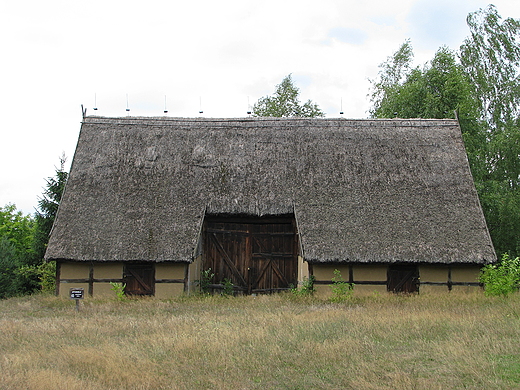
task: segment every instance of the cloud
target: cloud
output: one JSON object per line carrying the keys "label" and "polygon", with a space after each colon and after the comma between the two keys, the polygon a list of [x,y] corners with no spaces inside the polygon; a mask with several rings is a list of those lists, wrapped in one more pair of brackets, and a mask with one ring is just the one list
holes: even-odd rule
{"label": "cloud", "polygon": [[469,12],[473,12],[480,8],[483,2],[471,0],[461,0],[457,1],[447,0],[418,0],[412,6],[408,15],[407,20],[409,24],[409,30],[413,46],[422,49],[434,49],[446,45],[454,49],[458,48],[464,38],[468,33],[466,25],[466,18]]}
{"label": "cloud", "polygon": [[397,21],[395,17],[391,15],[379,15],[372,18],[371,19],[372,22],[378,25],[383,26],[393,26],[397,25]]}
{"label": "cloud", "polygon": [[339,41],[345,43],[357,45],[361,45],[365,43],[368,37],[367,33],[361,29],[355,28],[340,27],[336,27],[329,30],[328,37]]}

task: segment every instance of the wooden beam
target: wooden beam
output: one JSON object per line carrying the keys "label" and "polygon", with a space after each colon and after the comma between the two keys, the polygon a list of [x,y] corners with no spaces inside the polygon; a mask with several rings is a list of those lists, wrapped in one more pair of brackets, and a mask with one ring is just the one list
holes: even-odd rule
{"label": "wooden beam", "polygon": [[156,278],[155,283],[183,283],[186,281],[183,279],[157,279]]}
{"label": "wooden beam", "polygon": [[56,269],[55,288],[55,295],[58,296],[59,296],[59,290],[60,292],[59,286],[60,288],[61,269],[61,262],[57,261],[56,262]]}
{"label": "wooden beam", "polygon": [[[362,285],[386,285],[388,281],[353,281],[352,283],[355,284]],[[331,280],[316,280],[315,279],[314,284],[323,285],[330,285],[335,283]],[[345,283],[351,283],[350,281]]]}
{"label": "wooden beam", "polygon": [[87,278],[83,278],[85,279],[62,279],[61,278],[60,283],[89,283],[89,279]]}
{"label": "wooden beam", "polygon": [[94,266],[92,262],[90,262],[89,273],[89,279],[88,294],[90,297],[93,296],[93,286],[94,270]]}

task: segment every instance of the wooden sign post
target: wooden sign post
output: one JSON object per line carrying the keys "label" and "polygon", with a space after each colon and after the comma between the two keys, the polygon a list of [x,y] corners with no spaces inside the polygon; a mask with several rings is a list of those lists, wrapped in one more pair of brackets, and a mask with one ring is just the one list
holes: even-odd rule
{"label": "wooden sign post", "polygon": [[82,288],[70,288],[70,299],[75,299],[76,303],[76,311],[79,311],[79,301],[80,299],[84,299],[84,289]]}

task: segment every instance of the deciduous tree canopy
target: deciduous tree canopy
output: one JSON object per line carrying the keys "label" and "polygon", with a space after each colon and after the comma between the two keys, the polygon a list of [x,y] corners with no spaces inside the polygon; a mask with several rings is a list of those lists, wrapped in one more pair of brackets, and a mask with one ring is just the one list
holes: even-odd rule
{"label": "deciduous tree canopy", "polygon": [[15,205],[9,204],[4,207],[0,207],[0,298],[4,298],[20,294],[25,293],[22,279],[17,272],[20,268],[30,262],[33,257],[32,243],[34,238],[35,222],[33,218],[17,210]]}
{"label": "deciduous tree canopy", "polygon": [[323,117],[324,113],[315,103],[309,100],[302,105],[299,100],[299,89],[294,86],[291,75],[287,75],[280,84],[276,86],[276,90],[273,96],[267,96],[259,99],[253,106],[253,115],[259,117],[263,116],[266,117]]}
{"label": "deciduous tree canopy", "polygon": [[42,288],[51,291],[55,273],[55,263],[45,263],[43,259],[52,226],[63,191],[68,174],[64,169],[65,158],[60,158],[60,168],[56,169],[55,176],[48,178],[46,187],[42,197],[39,201],[39,209],[34,216],[25,215],[20,211],[16,210],[16,206],[10,204],[0,208],[0,299],[17,295],[31,293]]}

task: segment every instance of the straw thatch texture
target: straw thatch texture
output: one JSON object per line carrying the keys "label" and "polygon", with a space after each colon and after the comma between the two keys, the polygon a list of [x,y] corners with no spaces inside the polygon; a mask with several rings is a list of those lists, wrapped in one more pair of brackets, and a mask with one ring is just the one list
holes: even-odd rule
{"label": "straw thatch texture", "polygon": [[453,120],[362,120],[249,118],[237,119],[114,118],[86,117],[83,123],[69,179],[47,250],[47,259],[116,261],[120,260],[191,261],[205,213],[212,214],[276,215],[295,212],[305,259],[312,262],[348,261],[365,262],[485,263],[496,259],[470,173],[458,123]]}

